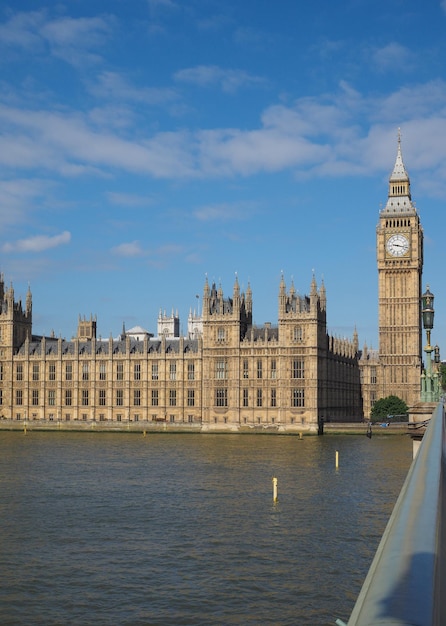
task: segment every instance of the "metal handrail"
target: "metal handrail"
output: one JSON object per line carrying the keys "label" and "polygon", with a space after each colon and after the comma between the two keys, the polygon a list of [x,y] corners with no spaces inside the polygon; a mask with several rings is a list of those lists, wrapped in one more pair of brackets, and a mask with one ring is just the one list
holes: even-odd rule
{"label": "metal handrail", "polygon": [[[446,450],[445,413],[443,402],[439,402],[431,418],[416,456],[412,464],[349,620],[347,626],[394,626],[398,625],[439,626],[446,624],[446,596],[444,592],[446,581],[445,575],[446,571],[446,484],[445,480]],[[336,620],[338,626],[346,625],[340,620]]]}

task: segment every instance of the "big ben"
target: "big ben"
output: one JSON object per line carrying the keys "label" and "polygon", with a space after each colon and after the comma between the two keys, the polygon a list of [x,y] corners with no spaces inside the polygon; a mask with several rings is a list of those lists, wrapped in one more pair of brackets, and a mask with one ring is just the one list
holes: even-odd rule
{"label": "big ben", "polygon": [[411,197],[410,180],[403,161],[401,147],[401,136],[398,132],[398,144],[396,161],[390,177],[387,203],[380,213],[377,229],[377,253],[379,296],[379,368],[378,383],[380,396],[396,395],[402,399],[410,406],[419,400],[422,359],[421,313],[420,304],[422,284],[423,250],[423,232],[418,213]]}

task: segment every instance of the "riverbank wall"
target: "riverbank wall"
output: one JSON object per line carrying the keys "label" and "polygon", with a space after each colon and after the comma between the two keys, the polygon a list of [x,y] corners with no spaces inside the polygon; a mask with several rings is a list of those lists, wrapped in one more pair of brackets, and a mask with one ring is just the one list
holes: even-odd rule
{"label": "riverbank wall", "polygon": [[[226,427],[225,429],[212,427],[198,423],[141,422],[127,422],[123,423],[113,422],[81,421],[68,422],[45,420],[26,421],[22,420],[0,420],[0,431],[14,431],[31,432],[35,431],[56,432],[90,432],[99,433],[104,432],[148,434],[153,433],[238,434],[279,435],[300,436],[315,436],[319,433],[311,428],[291,429],[276,425],[245,426],[236,424],[231,428]],[[369,428],[367,423],[324,423],[323,435],[366,435]],[[408,427],[407,423],[400,423],[388,424],[384,422],[372,425],[371,430],[373,435],[407,435]]]}

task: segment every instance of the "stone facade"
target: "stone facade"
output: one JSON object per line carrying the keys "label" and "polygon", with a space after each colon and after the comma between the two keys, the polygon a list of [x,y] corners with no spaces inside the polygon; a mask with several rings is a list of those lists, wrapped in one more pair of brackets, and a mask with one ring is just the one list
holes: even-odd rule
{"label": "stone facade", "polygon": [[277,326],[254,327],[252,323],[252,295],[250,287],[241,294],[237,278],[230,297],[225,297],[221,288],[205,283],[200,331],[197,337],[174,337],[165,332],[159,337],[151,337],[149,333],[141,340],[127,333],[117,339],[99,340],[96,335],[96,318],[79,318],[77,337],[71,341],[53,337],[37,337],[32,334],[32,305],[29,291],[24,311],[20,302],[15,302],[13,288],[5,290],[3,278],[0,283],[1,307],[0,319],[1,339],[1,417],[5,420],[35,422],[48,421],[72,427],[73,422],[95,422],[99,428],[114,425],[138,424],[147,429],[163,424],[168,429],[197,427],[202,431],[249,431],[257,429],[284,432],[317,431],[321,420],[330,421],[360,420],[362,416],[358,363],[358,344],[356,333],[351,341],[328,336],[326,326],[326,296],[324,284],[318,289],[313,277],[309,296],[299,296],[292,285],[288,292],[282,277],[279,288],[279,318]]}

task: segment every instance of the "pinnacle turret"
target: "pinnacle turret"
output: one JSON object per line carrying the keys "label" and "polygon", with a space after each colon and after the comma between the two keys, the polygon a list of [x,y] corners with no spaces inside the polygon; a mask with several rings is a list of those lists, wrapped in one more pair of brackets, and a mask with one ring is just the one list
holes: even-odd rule
{"label": "pinnacle turret", "polygon": [[28,286],[28,289],[26,297],[26,310],[27,314],[30,314],[32,310],[32,296],[29,284]]}
{"label": "pinnacle turret", "polygon": [[317,285],[314,273],[313,274],[311,285],[310,295],[313,296],[317,296]]}

